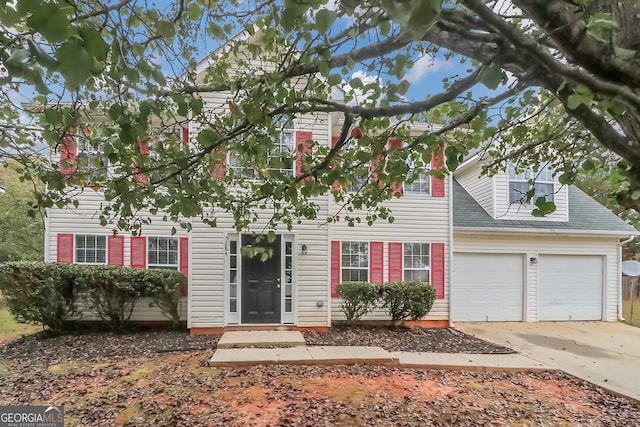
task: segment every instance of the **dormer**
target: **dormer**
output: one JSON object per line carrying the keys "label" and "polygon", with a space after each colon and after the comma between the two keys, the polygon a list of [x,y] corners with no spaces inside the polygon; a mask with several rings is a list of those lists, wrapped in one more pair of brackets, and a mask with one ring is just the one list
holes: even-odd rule
{"label": "dormer", "polygon": [[[494,220],[525,220],[563,222],[568,221],[568,187],[559,183],[551,167],[544,164],[537,170],[520,168],[516,165],[510,164],[506,171],[502,171],[491,177],[481,175],[482,168],[488,161],[477,155],[464,162],[455,172],[454,177],[458,182]],[[533,216],[532,212],[536,209],[535,202],[538,197],[544,197],[548,201],[554,202],[557,211],[541,217]],[[531,190],[535,194],[527,201],[527,196]],[[536,183],[531,187],[531,179]]]}

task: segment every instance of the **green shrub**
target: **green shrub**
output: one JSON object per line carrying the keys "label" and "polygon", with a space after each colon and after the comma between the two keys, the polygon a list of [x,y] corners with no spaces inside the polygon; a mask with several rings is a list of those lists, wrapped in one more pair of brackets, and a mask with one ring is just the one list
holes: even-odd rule
{"label": "green shrub", "polygon": [[418,282],[392,282],[384,284],[380,287],[382,295],[382,305],[390,316],[393,321],[408,320],[417,320],[428,314],[432,307],[436,296],[435,288],[429,284]]}
{"label": "green shrub", "polygon": [[160,308],[164,316],[168,318],[171,322],[173,327],[177,328],[180,323],[180,299],[182,295],[182,291],[187,283],[187,278],[181,273],[176,271],[156,269],[158,270],[139,270],[145,271],[144,278],[146,282],[146,292],[144,296],[149,296],[152,300],[149,306],[156,306]]}
{"label": "green shrub", "polygon": [[148,297],[152,300],[151,305],[159,307],[165,317],[171,320],[174,326],[178,326],[180,318],[179,305],[181,287],[186,284],[186,279],[180,272],[168,270],[145,270],[114,266],[93,266],[36,262],[14,262],[0,264],[0,289],[11,312],[17,321],[25,323],[40,323],[55,332],[61,332],[68,326],[71,320],[77,320],[82,314],[78,306],[96,313],[101,320],[114,330],[120,330],[126,326],[129,321],[135,305],[141,297]]}
{"label": "green shrub", "polygon": [[137,271],[130,268],[111,266],[85,266],[79,271],[76,281],[82,298],[85,302],[87,309],[95,312],[101,320],[107,324],[111,329],[118,331],[127,326],[133,311],[136,302],[143,295],[144,287],[144,281],[136,280]]}
{"label": "green shrub", "polygon": [[42,324],[54,332],[58,333],[64,330],[67,325],[69,319],[77,314],[76,307],[74,303],[75,289],[75,271],[67,265],[61,264],[47,264],[40,262],[12,262],[0,264],[0,290],[4,296],[5,303],[18,322],[23,323]]}
{"label": "green shrub", "polygon": [[336,291],[342,299],[341,304],[341,310],[345,315],[348,322],[353,322],[359,320],[360,318],[374,309],[379,295],[378,287],[365,282],[349,282],[336,285]]}

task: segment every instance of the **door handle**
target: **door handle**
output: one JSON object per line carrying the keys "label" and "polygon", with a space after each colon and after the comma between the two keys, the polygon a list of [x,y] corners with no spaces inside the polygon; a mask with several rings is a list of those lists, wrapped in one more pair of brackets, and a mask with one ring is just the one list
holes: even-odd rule
{"label": "door handle", "polygon": [[275,286],[279,289],[281,288],[281,285],[279,283]]}

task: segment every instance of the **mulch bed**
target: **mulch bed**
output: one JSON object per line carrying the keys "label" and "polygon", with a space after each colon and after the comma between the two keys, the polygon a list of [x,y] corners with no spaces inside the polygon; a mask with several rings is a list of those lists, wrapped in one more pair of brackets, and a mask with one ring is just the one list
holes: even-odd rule
{"label": "mulch bed", "polygon": [[221,335],[192,335],[185,331],[159,330],[157,331],[140,331],[117,334],[108,332],[67,335],[50,337],[44,332],[23,337],[0,348],[0,360],[31,360],[36,358],[51,364],[77,360],[93,361],[108,358],[120,358],[146,356],[169,352],[173,352],[215,349]]}
{"label": "mulch bed", "polygon": [[[37,359],[50,364],[79,360],[93,361],[108,358],[119,358],[149,356],[164,353],[203,350],[214,350],[221,335],[190,335],[185,331],[158,330],[156,331],[139,331],[123,333],[99,332],[76,334],[50,337],[44,332],[26,336],[4,346],[0,346],[0,360],[24,361]],[[486,353],[495,354],[514,353],[511,349],[493,344],[452,329],[393,328],[366,326],[351,327],[335,326],[328,333],[304,332],[304,337],[307,345],[366,346],[378,346],[390,351],[465,353]]]}
{"label": "mulch bed", "polygon": [[327,333],[312,332],[304,332],[304,337],[307,345],[324,346],[377,346],[389,351],[427,352],[446,353],[489,354],[503,354],[516,353],[511,349],[491,343],[461,332],[452,328],[433,329],[415,328],[395,328],[372,326],[334,326]]}

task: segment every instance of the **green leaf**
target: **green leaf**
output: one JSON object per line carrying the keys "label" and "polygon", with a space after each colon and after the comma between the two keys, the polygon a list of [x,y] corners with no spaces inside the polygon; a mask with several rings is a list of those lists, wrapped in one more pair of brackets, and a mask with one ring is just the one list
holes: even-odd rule
{"label": "green leaf", "polygon": [[98,62],[104,62],[107,58],[109,46],[104,40],[98,30],[91,28],[82,27],[78,31],[83,40],[83,45],[89,54],[95,58]]}
{"label": "green leaf", "polygon": [[83,84],[91,76],[94,63],[92,58],[84,47],[79,44],[77,40],[71,40],[66,42],[56,51],[55,55],[60,63],[59,70],[70,87],[74,89]]}
{"label": "green leaf", "polygon": [[330,74],[328,78],[328,83],[331,87],[332,86],[338,85],[342,83],[342,77],[338,74]]}
{"label": "green leaf", "polygon": [[478,81],[483,84],[488,88],[493,90],[497,88],[500,84],[503,78],[503,74],[501,68],[495,65],[486,65],[482,67],[482,68],[478,76]]}
{"label": "green leaf", "polygon": [[51,70],[55,70],[60,65],[54,58],[50,56],[45,52],[36,44],[29,38],[28,43],[29,49],[34,59],[41,65]]}
{"label": "green leaf", "polygon": [[567,103],[567,107],[572,110],[573,110],[579,107],[583,102],[583,97],[577,94],[573,94],[568,97]]}
{"label": "green leaf", "polygon": [[158,21],[156,25],[156,29],[157,29],[159,35],[166,39],[171,39],[175,36],[175,32],[176,32],[175,26],[172,22],[168,21]]}
{"label": "green leaf", "polygon": [[326,9],[322,9],[317,12],[316,17],[316,26],[317,30],[320,34],[324,34],[328,32],[328,31],[336,20],[337,15],[336,11]]}
{"label": "green leaf", "polygon": [[330,69],[329,63],[326,61],[321,61],[318,65],[318,69],[319,71],[322,76],[326,77],[329,75]]}
{"label": "green leaf", "polygon": [[54,43],[65,41],[68,37],[70,32],[71,26],[70,22],[65,12],[55,2],[41,4],[41,6],[32,11],[32,15],[26,19],[27,25],[42,35],[47,41]]}

